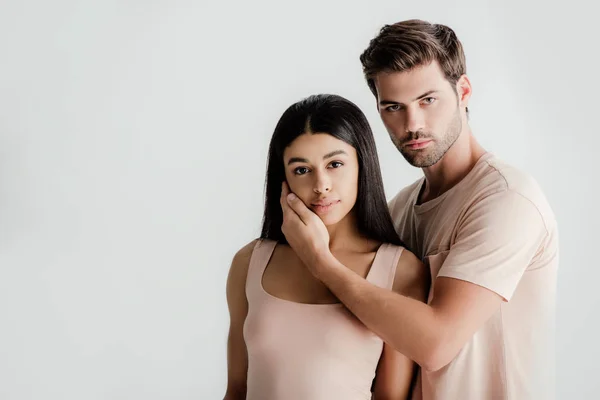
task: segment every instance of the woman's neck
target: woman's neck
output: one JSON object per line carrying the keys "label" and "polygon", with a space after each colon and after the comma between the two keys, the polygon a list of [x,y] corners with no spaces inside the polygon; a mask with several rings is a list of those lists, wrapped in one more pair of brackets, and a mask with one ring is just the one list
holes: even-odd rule
{"label": "woman's neck", "polygon": [[329,247],[332,253],[338,252],[342,252],[350,250],[356,251],[369,246],[372,241],[360,234],[354,214],[351,212],[336,224],[327,226],[329,234]]}

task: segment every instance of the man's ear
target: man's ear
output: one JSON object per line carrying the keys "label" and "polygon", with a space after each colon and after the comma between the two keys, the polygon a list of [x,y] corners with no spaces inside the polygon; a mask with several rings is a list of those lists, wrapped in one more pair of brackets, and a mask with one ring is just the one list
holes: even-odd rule
{"label": "man's ear", "polygon": [[472,87],[469,79],[467,75],[463,74],[456,83],[456,90],[458,95],[459,101],[459,106],[462,108],[468,108],[469,101],[472,94]]}

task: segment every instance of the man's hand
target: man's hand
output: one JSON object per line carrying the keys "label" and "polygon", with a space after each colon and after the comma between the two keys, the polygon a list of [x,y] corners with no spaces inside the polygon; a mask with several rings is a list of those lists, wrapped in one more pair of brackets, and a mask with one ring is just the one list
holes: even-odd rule
{"label": "man's hand", "polygon": [[318,278],[319,270],[318,272],[319,259],[326,257],[331,255],[329,248],[329,234],[327,228],[319,217],[309,209],[306,206],[298,197],[291,193],[286,182],[283,182],[280,201],[283,213],[283,218],[282,231],[286,238],[289,244],[314,276]]}

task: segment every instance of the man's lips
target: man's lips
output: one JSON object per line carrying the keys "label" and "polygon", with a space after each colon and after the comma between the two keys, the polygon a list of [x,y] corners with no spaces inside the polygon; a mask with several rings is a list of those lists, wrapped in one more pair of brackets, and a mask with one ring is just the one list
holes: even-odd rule
{"label": "man's lips", "polygon": [[432,142],[432,139],[419,139],[417,140],[412,140],[408,142],[407,142],[403,145],[411,149],[418,149],[426,147]]}

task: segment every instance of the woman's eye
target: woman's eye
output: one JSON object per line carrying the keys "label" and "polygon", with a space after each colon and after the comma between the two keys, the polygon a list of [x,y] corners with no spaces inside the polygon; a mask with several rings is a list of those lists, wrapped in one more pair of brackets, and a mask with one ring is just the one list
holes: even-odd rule
{"label": "woman's eye", "polygon": [[308,172],[309,171],[308,168],[304,167],[299,167],[294,170],[294,174],[298,175],[302,175]]}
{"label": "woman's eye", "polygon": [[330,164],[330,166],[333,168],[338,168],[344,165],[343,164],[343,163],[336,161],[335,161]]}

